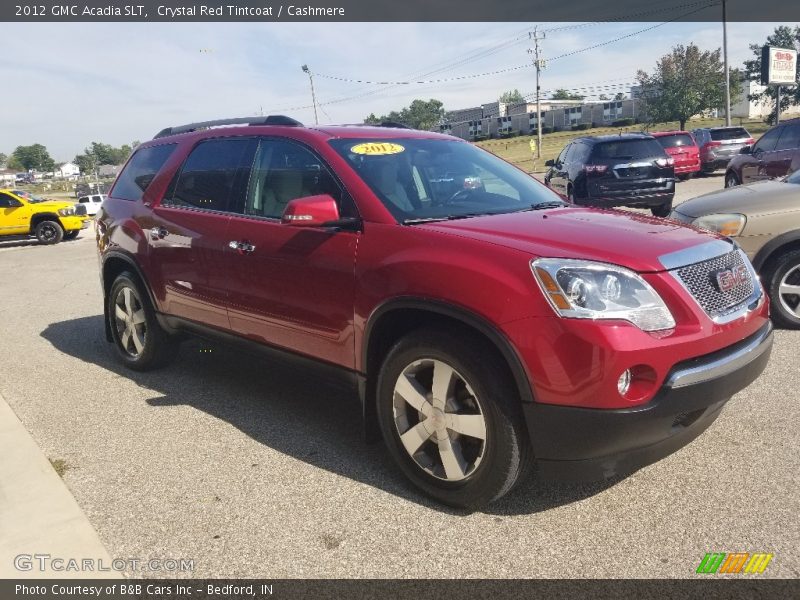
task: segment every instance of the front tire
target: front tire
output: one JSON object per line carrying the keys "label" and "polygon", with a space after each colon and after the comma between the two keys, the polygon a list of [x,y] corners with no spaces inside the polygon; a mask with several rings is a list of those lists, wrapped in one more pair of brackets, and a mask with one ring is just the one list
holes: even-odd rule
{"label": "front tire", "polygon": [[116,355],[123,364],[132,370],[141,371],[151,370],[164,366],[173,360],[178,351],[178,342],[163,330],[157,320],[154,309],[143,287],[136,276],[129,272],[122,272],[115,280],[107,297],[107,313]]}
{"label": "front tire", "polygon": [[46,220],[38,223],[35,227],[34,233],[37,239],[41,244],[50,245],[59,243],[64,238],[64,230],[59,222],[50,220]]}
{"label": "front tire", "polygon": [[768,270],[764,278],[771,305],[771,316],[774,323],[780,327],[792,329],[800,329],[800,251],[796,250],[777,257]]}
{"label": "front tire", "polygon": [[668,217],[672,210],[672,201],[671,201],[658,206],[651,207],[651,212],[653,216],[660,217]]}
{"label": "front tire", "polygon": [[425,493],[443,503],[460,508],[478,509],[508,493],[529,471],[533,458],[521,412],[519,396],[503,362],[487,349],[482,341],[470,335],[458,335],[442,329],[410,333],[393,346],[382,365],[377,384],[377,414],[383,436],[391,455],[406,476]]}
{"label": "front tire", "polygon": [[740,181],[734,172],[729,172],[725,174],[724,188],[731,188],[740,185]]}

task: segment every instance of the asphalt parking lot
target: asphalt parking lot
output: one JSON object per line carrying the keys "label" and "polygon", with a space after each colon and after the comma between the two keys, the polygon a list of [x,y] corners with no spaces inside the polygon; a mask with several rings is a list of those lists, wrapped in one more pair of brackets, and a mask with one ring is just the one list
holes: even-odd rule
{"label": "asphalt parking lot", "polygon": [[[0,241],[0,391],[48,457],[66,461],[65,481],[113,557],[194,559],[196,577],[484,577],[691,577],[706,552],[769,552],[775,555],[763,577],[800,577],[798,494],[800,409],[797,392],[800,332],[777,331],[771,362],[759,381],[733,399],[715,424],[695,442],[664,460],[623,479],[584,485],[554,484],[534,479],[486,511],[468,514],[444,508],[420,496],[401,476],[382,447],[361,442],[358,398],[343,390],[294,370],[202,341],[186,342],[176,363],[161,371],[142,374],[125,370],[114,360],[103,333],[101,292],[91,228],[76,240],[52,246]],[[678,183],[678,201],[722,186],[721,176]]]}

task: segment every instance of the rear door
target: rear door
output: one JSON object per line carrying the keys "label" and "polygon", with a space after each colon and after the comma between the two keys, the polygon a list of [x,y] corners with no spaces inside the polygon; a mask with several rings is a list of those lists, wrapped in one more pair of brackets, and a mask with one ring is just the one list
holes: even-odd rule
{"label": "rear door", "polygon": [[239,204],[244,196],[256,141],[254,137],[209,138],[200,142],[192,149],[161,201],[152,211],[152,222],[148,224],[151,268],[159,274],[155,279],[163,285],[164,311],[172,315],[225,330],[230,328],[226,307],[228,298],[225,256],[227,249],[227,232],[232,207]]}
{"label": "rear door", "polygon": [[232,329],[245,337],[354,369],[353,319],[354,315],[354,275],[356,251],[360,233],[333,229],[292,227],[281,223],[281,217],[289,200],[320,194],[329,194],[336,199],[342,216],[358,216],[354,204],[327,164],[313,151],[299,142],[283,138],[262,138],[259,144],[245,199],[231,219],[226,240],[246,246],[246,252],[226,247],[225,258],[226,287],[229,291],[228,310]]}

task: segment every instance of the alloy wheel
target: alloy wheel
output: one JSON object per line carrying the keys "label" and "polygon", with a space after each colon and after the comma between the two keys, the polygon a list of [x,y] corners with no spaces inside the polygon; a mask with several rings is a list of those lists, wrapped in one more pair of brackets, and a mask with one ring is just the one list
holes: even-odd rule
{"label": "alloy wheel", "polygon": [[433,359],[422,359],[409,364],[402,372],[395,383],[393,405],[393,416],[396,429],[405,450],[421,469],[439,479],[454,482],[464,480],[475,472],[484,457],[486,449],[487,427],[485,417],[479,401],[468,382],[453,367],[442,361]]}
{"label": "alloy wheel", "polygon": [[41,237],[47,242],[54,241],[57,237],[57,231],[55,226],[51,224],[47,223],[41,227]]}
{"label": "alloy wheel", "polygon": [[780,302],[783,308],[789,313],[800,318],[800,263],[788,270],[781,280],[779,286],[778,293]]}
{"label": "alloy wheel", "polygon": [[119,289],[114,301],[114,319],[120,345],[127,354],[134,358],[139,357],[144,349],[147,330],[145,313],[140,299],[135,291],[131,288],[126,286]]}

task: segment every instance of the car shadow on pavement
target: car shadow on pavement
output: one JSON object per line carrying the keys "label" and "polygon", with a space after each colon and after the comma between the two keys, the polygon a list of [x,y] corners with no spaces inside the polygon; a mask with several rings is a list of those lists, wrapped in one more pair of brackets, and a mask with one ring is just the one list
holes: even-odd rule
{"label": "car shadow on pavement", "polygon": [[[428,499],[406,481],[382,444],[368,444],[363,441],[360,403],[354,390],[345,384],[301,370],[291,364],[245,353],[224,344],[191,338],[184,342],[177,360],[165,369],[143,373],[132,371],[117,362],[110,344],[105,341],[102,315],[97,315],[50,324],[40,335],[62,353],[99,366],[144,388],[156,391],[159,395],[146,401],[152,407],[190,406],[229,423],[259,443],[306,463],[371,486],[431,509],[454,515],[467,515],[466,511],[452,509]],[[531,514],[578,501],[603,491],[619,480],[611,480],[590,484],[569,484],[541,481],[533,476],[506,497],[494,503],[482,512],[497,515]]]}

